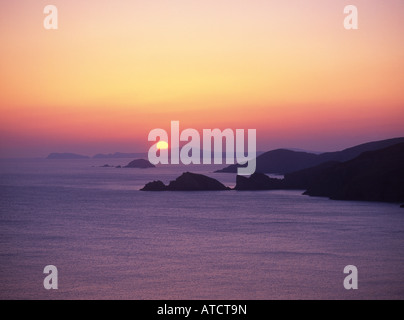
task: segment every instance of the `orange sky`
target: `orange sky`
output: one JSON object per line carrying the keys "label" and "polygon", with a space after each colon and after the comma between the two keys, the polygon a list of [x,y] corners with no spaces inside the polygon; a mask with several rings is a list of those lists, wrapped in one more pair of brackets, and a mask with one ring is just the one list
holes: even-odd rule
{"label": "orange sky", "polygon": [[349,1],[359,8],[359,30],[348,31],[343,28],[345,0],[288,0],[280,1],[258,0],[175,0],[131,1],[127,0],[51,1],[59,9],[59,30],[43,29],[43,9],[49,1],[0,1],[0,138],[0,156],[44,156],[51,152],[76,152],[90,155],[97,153],[147,151],[150,144],[147,140],[148,131],[160,127],[170,130],[170,120],[179,120],[182,128],[257,128],[258,149],[263,150],[279,147],[296,147],[314,150],[336,150],[363,142],[404,135],[404,40],[404,1]]}

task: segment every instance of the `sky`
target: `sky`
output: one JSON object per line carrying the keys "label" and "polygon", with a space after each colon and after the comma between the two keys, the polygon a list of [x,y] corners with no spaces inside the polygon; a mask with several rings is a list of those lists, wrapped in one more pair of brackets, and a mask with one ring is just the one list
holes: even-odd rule
{"label": "sky", "polygon": [[[146,140],[151,129],[160,128],[170,131],[170,121],[178,120],[182,129],[257,129],[257,150],[267,151],[276,148],[299,148],[317,151],[334,151],[369,141],[404,136],[404,40],[404,2],[400,0],[304,0],[243,0],[140,0],[36,1],[28,0],[0,1],[0,157],[17,157],[44,156],[52,152],[74,152],[88,155],[116,152],[146,152],[152,143]],[[343,25],[344,7],[349,4],[357,6],[359,14],[359,30],[346,30]],[[46,16],[42,11],[50,3],[58,8],[58,30],[46,30],[42,24]]]}

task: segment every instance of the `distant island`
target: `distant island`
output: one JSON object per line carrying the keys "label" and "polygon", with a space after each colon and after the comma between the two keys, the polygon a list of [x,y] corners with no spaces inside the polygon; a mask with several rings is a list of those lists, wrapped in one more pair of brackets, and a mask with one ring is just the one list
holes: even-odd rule
{"label": "distant island", "polygon": [[149,168],[155,168],[155,165],[151,164],[148,160],[142,159],[137,159],[132,161],[127,165],[122,168],[140,168],[144,169]]}
{"label": "distant island", "polygon": [[[130,162],[125,166],[118,165],[118,166],[106,164],[105,164],[100,167],[107,168],[113,168],[111,167],[120,168],[139,168],[143,169],[150,168],[155,168],[155,165],[151,164],[149,160],[141,159],[136,159]],[[90,159],[90,157],[78,154],[72,153],[52,153],[48,155],[46,159],[65,159],[69,160],[84,159]],[[127,154],[116,153],[116,154],[110,156],[113,158],[126,158]],[[93,158],[103,159],[103,157],[99,156],[98,157],[94,156]]]}
{"label": "distant island", "polygon": [[128,153],[114,152],[116,153],[106,154],[97,154],[91,157],[78,154],[74,153],[51,153],[45,158],[50,159],[91,159],[89,158],[98,159],[113,159],[142,158],[146,156],[147,158],[147,153]]}
{"label": "distant island", "polygon": [[89,157],[73,153],[52,153],[48,155],[46,159],[83,159],[89,159]]}
{"label": "distant island", "polygon": [[147,154],[143,153],[126,153],[116,152],[112,154],[97,154],[92,157],[94,159],[111,159],[130,158],[141,158],[145,156],[147,156]]}
{"label": "distant island", "polygon": [[151,168],[155,168],[155,165],[151,164],[148,160],[142,159],[136,159],[132,161],[125,166],[117,165],[118,166],[114,165],[105,164],[100,167],[104,168],[137,168],[144,169]]}

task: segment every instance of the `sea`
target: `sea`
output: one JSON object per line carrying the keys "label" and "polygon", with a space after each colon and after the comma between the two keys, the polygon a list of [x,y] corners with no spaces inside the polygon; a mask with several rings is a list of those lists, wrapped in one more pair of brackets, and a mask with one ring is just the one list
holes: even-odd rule
{"label": "sea", "polygon": [[[0,299],[69,299],[192,300],[201,299],[214,300],[347,299],[404,299],[404,210],[396,203],[338,201],[302,195],[303,190],[281,191],[151,192],[138,191],[148,182],[158,180],[168,183],[186,171],[205,174],[233,188],[236,180],[235,174],[213,173],[224,166],[173,166],[167,165],[149,169],[117,168],[113,166],[124,165],[134,159],[90,159],[68,160],[28,159],[0,159]],[[44,268],[49,265],[56,266],[58,290],[44,288]],[[343,272],[346,266],[356,266],[358,289],[345,289],[344,280],[350,275]],[[105,163],[114,167],[102,167]]]}

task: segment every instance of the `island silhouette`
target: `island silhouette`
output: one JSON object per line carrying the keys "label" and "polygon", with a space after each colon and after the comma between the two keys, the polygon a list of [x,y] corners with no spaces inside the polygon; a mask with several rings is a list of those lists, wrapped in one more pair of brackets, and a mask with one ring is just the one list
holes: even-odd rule
{"label": "island silhouette", "polygon": [[[256,172],[248,177],[237,175],[234,191],[282,190],[305,190],[304,195],[326,197],[336,200],[351,200],[393,202],[404,202],[404,142],[393,144],[398,141],[404,141],[404,137],[365,144],[338,152],[324,154],[321,158],[324,162],[310,167],[285,174],[283,179],[272,178],[261,172]],[[214,191],[231,190],[217,180],[204,175],[186,172],[166,186],[162,181],[154,181],[146,184],[142,191]],[[298,159],[302,159],[301,152],[289,151],[292,153],[282,153],[290,155],[295,154]],[[343,161],[331,160],[329,159],[346,159],[357,153],[360,153],[352,159]],[[360,152],[360,150],[374,149],[378,146],[382,148],[376,150]],[[274,151],[266,154],[280,154],[279,149]],[[267,163],[267,168],[272,166],[272,163]],[[294,163],[295,159],[288,164]]]}

